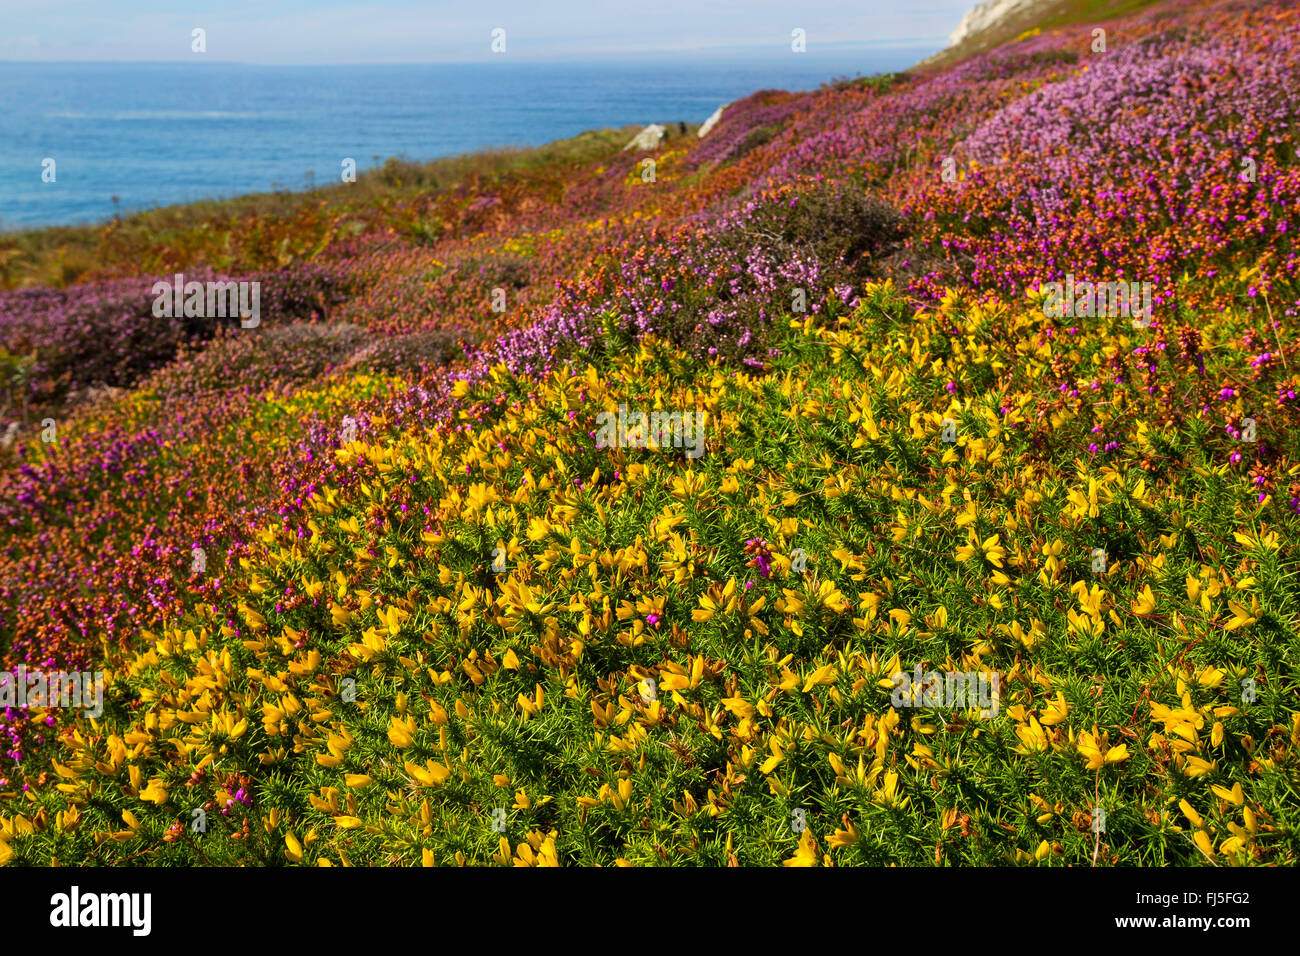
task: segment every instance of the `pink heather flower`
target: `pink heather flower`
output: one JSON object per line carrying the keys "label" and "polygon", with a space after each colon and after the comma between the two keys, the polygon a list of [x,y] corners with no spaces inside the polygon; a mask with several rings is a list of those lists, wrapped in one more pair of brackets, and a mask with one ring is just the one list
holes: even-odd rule
{"label": "pink heather flower", "polygon": [[753,538],[746,541],[745,552],[753,555],[748,565],[755,567],[761,577],[768,578],[771,574],[771,553],[769,547],[764,539]]}

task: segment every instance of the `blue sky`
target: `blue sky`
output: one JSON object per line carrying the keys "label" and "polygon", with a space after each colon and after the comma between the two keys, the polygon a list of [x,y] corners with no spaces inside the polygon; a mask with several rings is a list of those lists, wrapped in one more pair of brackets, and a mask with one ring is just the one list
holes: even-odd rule
{"label": "blue sky", "polygon": [[207,60],[269,64],[419,63],[487,60],[490,56],[491,31],[498,26],[506,31],[506,57],[523,60],[569,60],[692,55],[716,57],[790,55],[791,30],[805,30],[809,58],[867,49],[940,49],[973,0],[883,0],[780,2],[773,0],[510,0],[498,2],[427,0],[313,0],[0,0],[0,60],[155,61],[192,60],[191,31],[197,27],[206,30]]}

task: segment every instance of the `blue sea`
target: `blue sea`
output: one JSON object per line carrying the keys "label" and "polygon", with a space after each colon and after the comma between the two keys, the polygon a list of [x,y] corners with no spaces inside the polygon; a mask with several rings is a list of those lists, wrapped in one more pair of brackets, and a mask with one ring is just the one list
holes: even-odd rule
{"label": "blue sea", "polygon": [[[834,58],[791,55],[723,61],[688,58],[630,63],[568,64],[525,62],[360,66],[264,66],[214,63],[0,63],[0,229],[105,221],[115,213],[204,199],[338,182],[343,158],[353,158],[361,171],[391,156],[424,160],[491,147],[537,145],[592,129],[656,122],[702,122],[721,104],[763,89],[810,90],[833,78],[904,69],[932,50],[888,50]],[[42,181],[45,159],[54,159],[53,182]]]}

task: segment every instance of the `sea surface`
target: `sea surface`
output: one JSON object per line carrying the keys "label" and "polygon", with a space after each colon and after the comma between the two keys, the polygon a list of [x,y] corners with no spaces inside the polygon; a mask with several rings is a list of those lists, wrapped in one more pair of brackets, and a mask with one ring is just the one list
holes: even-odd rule
{"label": "sea surface", "polygon": [[[694,58],[624,63],[570,64],[527,62],[359,66],[265,66],[213,63],[0,63],[0,230],[103,221],[119,212],[205,199],[339,182],[342,159],[353,158],[361,171],[393,156],[423,160],[493,147],[538,145],[593,129],[656,122],[702,122],[721,104],[763,89],[807,90],[833,78],[904,69],[933,51],[917,49],[813,57],[789,54],[732,61]],[[46,159],[54,159],[53,182],[43,181]]]}

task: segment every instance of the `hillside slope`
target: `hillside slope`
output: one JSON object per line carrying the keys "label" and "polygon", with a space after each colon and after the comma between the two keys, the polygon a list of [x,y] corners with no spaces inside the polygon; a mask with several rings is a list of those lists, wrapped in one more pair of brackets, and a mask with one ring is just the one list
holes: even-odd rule
{"label": "hillside slope", "polygon": [[[156,261],[264,283],[267,304],[257,329],[149,323],[152,274],[0,294],[0,329],[17,401],[57,410],[55,442],[23,431],[0,474],[0,638],[11,666],[106,672],[101,714],[6,701],[0,793],[0,864],[623,865],[1295,865],[1297,850],[1300,401],[1297,120],[1300,116],[1300,11],[1278,3],[1164,3],[1107,23],[1108,50],[1092,52],[1090,23],[1007,43],[948,68],[841,83],[805,95],[763,90],[729,108],[714,131],[634,155],[613,141],[545,165],[467,177],[393,201],[309,210],[274,261],[213,261],[204,238],[152,250]],[[1135,283],[1132,299],[1093,294],[1114,282]]]}
{"label": "hillside slope", "polygon": [[948,47],[926,59],[914,68],[919,70],[951,66],[973,55],[991,50],[1031,32],[1059,29],[1072,25],[1101,21],[1132,12],[1152,4],[1152,0],[982,0],[967,12],[951,35]]}

